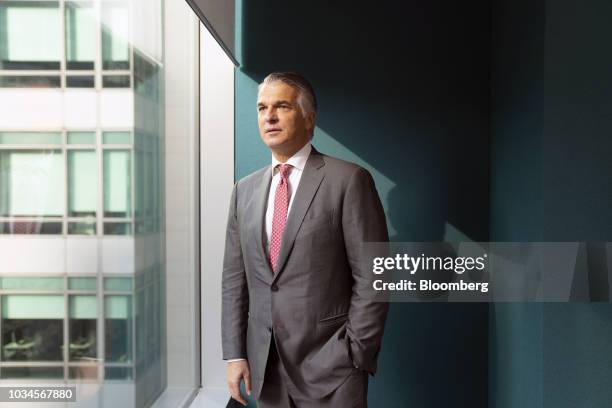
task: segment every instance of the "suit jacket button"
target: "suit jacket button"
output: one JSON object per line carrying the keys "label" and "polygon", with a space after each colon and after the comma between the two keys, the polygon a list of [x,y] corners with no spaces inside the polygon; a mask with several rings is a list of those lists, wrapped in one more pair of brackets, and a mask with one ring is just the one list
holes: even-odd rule
{"label": "suit jacket button", "polygon": [[275,284],[274,283],[271,287],[271,289],[273,292],[277,292],[279,289],[277,285]]}

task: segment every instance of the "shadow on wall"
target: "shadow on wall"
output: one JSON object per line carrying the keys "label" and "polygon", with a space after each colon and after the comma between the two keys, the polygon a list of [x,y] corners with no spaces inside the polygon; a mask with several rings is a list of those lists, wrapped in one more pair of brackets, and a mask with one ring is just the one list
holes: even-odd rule
{"label": "shadow on wall", "polygon": [[[240,178],[269,163],[269,154],[259,139],[255,115],[256,86],[270,71],[297,70],[309,78],[317,91],[320,106],[314,145],[324,153],[358,162],[372,171],[381,195],[394,241],[442,241],[445,233],[445,224],[451,224],[474,241],[488,241],[489,195],[488,111],[489,91],[489,4],[483,0],[468,2],[436,1],[402,4],[402,13],[392,4],[367,7],[356,2],[327,2],[315,0],[300,8],[279,1],[241,2],[241,68],[236,75],[236,177]],[[454,406],[485,407],[487,403],[487,305],[471,304],[395,303],[391,308],[379,363],[379,373],[370,382],[370,407],[411,407],[428,408]]]}

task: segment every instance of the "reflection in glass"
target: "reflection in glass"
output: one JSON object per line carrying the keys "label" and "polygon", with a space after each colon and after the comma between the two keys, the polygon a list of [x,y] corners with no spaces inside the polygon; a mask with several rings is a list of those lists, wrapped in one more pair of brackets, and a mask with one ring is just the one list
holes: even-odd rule
{"label": "reflection in glass", "polygon": [[[95,20],[93,16],[93,5],[88,2],[66,2],[65,7],[66,50],[66,63],[67,69],[75,69],[93,70],[96,47],[96,29]],[[93,76],[91,79],[93,88]]]}
{"label": "reflection in glass", "polygon": [[131,331],[132,312],[130,296],[105,296],[105,361],[126,363],[131,361],[132,336]]}
{"label": "reflection in glass", "polygon": [[104,1],[101,3],[102,9],[102,60],[104,70],[129,70],[129,30],[127,1]]}
{"label": "reflection in glass", "polygon": [[131,144],[131,132],[103,132],[103,144]]}
{"label": "reflection in glass", "polygon": [[[98,378],[98,367],[95,365],[78,365],[80,366],[69,367],[68,377],[69,379],[88,380],[94,380]],[[88,361],[91,359],[82,359]]]}
{"label": "reflection in glass", "polygon": [[104,225],[104,235],[132,235],[132,227],[131,223],[127,222],[122,223],[120,222],[105,222]]}
{"label": "reflection in glass", "polygon": [[64,297],[48,295],[3,295],[2,300],[2,360],[7,361],[61,361],[63,358],[62,354],[64,313]]}
{"label": "reflection in glass", "polygon": [[111,76],[106,74],[103,78],[103,88],[130,88],[130,77],[126,75],[118,75],[120,76],[114,75]]}
{"label": "reflection in glass", "polygon": [[69,307],[70,320],[69,325],[69,359],[72,361],[91,361],[87,358],[95,358],[97,353],[96,343],[97,305],[97,296],[79,295],[70,296]]}
{"label": "reflection in glass", "polygon": [[60,367],[3,367],[0,371],[0,378],[5,379],[63,379],[63,367],[59,366]]}
{"label": "reflection in glass", "polygon": [[64,164],[61,150],[2,150],[0,154],[0,216],[63,216],[64,210]]}
{"label": "reflection in glass", "polygon": [[58,132],[0,132],[0,144],[30,145],[35,144],[39,145],[42,144],[62,144],[62,135]]}
{"label": "reflection in glass", "polygon": [[0,280],[0,288],[4,290],[36,290],[55,291],[62,292],[64,289],[64,279],[60,277],[56,278],[46,278],[38,277],[34,278],[16,277],[2,277]]}
{"label": "reflection in glass", "polygon": [[69,278],[68,283],[68,287],[70,290],[91,291],[96,291],[97,287],[97,279],[93,277],[77,277],[73,278]]}
{"label": "reflection in glass", "polygon": [[59,70],[61,57],[62,41],[59,1],[0,1],[0,69],[14,70],[23,69],[30,69]]}
{"label": "reflection in glass", "polygon": [[62,234],[62,230],[63,226],[61,221],[57,222],[20,221],[11,221],[9,222],[0,222],[0,234],[13,234],[17,235],[28,234],[53,235]]}
{"label": "reflection in glass", "polygon": [[128,367],[105,367],[105,379],[112,380],[128,380],[132,379],[132,369]]}
{"label": "reflection in glass", "polygon": [[96,235],[96,223],[92,221],[93,222],[68,222],[68,234],[75,235]]}
{"label": "reflection in glass", "polygon": [[94,76],[66,76],[66,87],[71,88],[94,88]]}
{"label": "reflection in glass", "polygon": [[104,217],[130,217],[131,213],[131,152],[128,150],[105,150],[103,157],[103,172]]}
{"label": "reflection in glass", "polygon": [[97,205],[97,188],[98,184],[97,177],[97,159],[95,150],[68,150],[68,176],[69,206],[68,210],[70,216],[95,216]]}
{"label": "reflection in glass", "polygon": [[67,132],[67,138],[69,144],[88,144],[92,145],[96,143],[96,137],[95,132]]}
{"label": "reflection in glass", "polygon": [[104,278],[104,291],[132,291],[132,278]]}
{"label": "reflection in glass", "polygon": [[0,87],[9,88],[18,88],[22,87],[35,88],[59,88],[61,85],[60,76],[16,76],[0,76]]}

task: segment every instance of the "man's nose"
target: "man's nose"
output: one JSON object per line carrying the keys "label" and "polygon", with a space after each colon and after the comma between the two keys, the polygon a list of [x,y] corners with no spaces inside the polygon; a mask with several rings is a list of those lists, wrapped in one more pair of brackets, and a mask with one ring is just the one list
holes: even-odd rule
{"label": "man's nose", "polygon": [[265,121],[274,123],[274,122],[278,121],[278,117],[277,117],[275,109],[267,109],[265,113]]}

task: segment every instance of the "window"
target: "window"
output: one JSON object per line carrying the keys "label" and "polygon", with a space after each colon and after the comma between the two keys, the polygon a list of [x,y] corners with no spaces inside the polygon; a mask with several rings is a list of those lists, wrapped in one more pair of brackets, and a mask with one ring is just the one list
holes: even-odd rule
{"label": "window", "polygon": [[65,27],[66,33],[65,37],[66,51],[66,68],[69,70],[93,70],[96,51],[96,19],[94,13],[93,3],[84,1],[72,2],[65,3]]}
{"label": "window", "polygon": [[[0,132],[0,234],[12,234],[133,235],[135,222],[139,226],[138,233],[147,233],[158,227],[158,213],[153,211],[141,212],[138,219],[134,219],[132,202],[134,198],[150,207],[157,205],[155,195],[158,189],[146,183],[155,184],[156,176],[155,157],[139,148],[135,152],[142,158],[139,163],[147,167],[147,171],[139,173],[140,181],[138,191],[133,191],[134,176],[133,171],[133,132],[128,130],[96,131],[75,130],[63,132]],[[98,230],[98,219],[104,227]],[[133,197],[133,193],[149,195]],[[99,204],[100,194],[103,200]]]}
{"label": "window", "polygon": [[130,363],[132,360],[131,345],[131,296],[113,296],[105,296],[105,358],[108,363]]}
{"label": "window", "polygon": [[62,150],[48,149],[50,150],[0,150],[0,216],[6,217],[10,216],[31,217],[62,217],[64,210],[64,176]]}
{"label": "window", "polygon": [[51,295],[4,295],[2,299],[2,361],[63,361],[62,355],[64,314],[64,297]]}
{"label": "window", "polygon": [[132,61],[133,50],[130,41],[129,0],[119,0],[5,1],[0,0],[0,82],[0,88],[96,88],[131,88],[134,71]]}
{"label": "window", "polygon": [[130,61],[128,44],[129,32],[127,3],[123,1],[115,1],[110,0],[102,2],[102,62],[104,70],[129,70]]}
{"label": "window", "polygon": [[98,315],[97,308],[97,300],[96,296],[86,295],[72,295],[70,298],[69,311],[70,315],[69,328],[69,360],[73,361],[90,362],[97,357],[97,319]]}
{"label": "window", "polygon": [[58,1],[1,1],[0,6],[0,62],[0,69],[13,70],[60,70],[62,43],[60,6]]}

